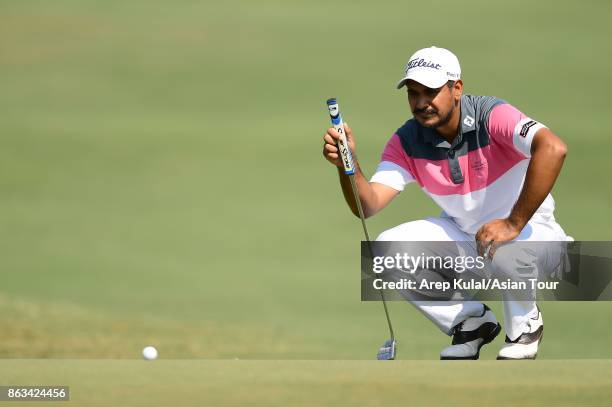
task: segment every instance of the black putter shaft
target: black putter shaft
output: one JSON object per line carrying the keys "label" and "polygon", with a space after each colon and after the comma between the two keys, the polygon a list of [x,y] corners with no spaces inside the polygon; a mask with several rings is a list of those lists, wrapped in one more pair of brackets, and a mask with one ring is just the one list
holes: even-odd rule
{"label": "black putter shaft", "polygon": [[[340,133],[341,139],[337,144],[344,168],[345,173],[349,178],[354,198],[358,209],[358,213],[360,218],[370,254],[373,258],[373,252],[370,243],[370,239],[366,224],[363,210],[359,196],[358,189],[354,178],[355,174],[355,165],[346,137],[344,130],[342,118],[339,110],[339,106],[335,98],[327,99],[327,103],[333,127]],[[383,290],[379,290],[391,338],[391,341],[395,341],[394,333]]]}
{"label": "black putter shaft", "polygon": [[[370,239],[366,224],[362,206],[360,200],[356,183],[354,179],[354,174],[348,175],[351,183],[351,186],[361,222],[370,254],[370,258],[373,258],[373,252],[370,243]],[[384,290],[378,290],[381,296],[382,301],[387,322],[392,342],[395,339],[394,333],[384,294]]]}

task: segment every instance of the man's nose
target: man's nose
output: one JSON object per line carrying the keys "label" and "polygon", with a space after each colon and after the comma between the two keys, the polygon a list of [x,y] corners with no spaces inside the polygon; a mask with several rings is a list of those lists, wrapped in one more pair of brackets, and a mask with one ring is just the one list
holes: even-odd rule
{"label": "man's nose", "polygon": [[423,96],[419,96],[416,100],[415,108],[419,110],[421,110],[427,108],[429,105],[429,99]]}

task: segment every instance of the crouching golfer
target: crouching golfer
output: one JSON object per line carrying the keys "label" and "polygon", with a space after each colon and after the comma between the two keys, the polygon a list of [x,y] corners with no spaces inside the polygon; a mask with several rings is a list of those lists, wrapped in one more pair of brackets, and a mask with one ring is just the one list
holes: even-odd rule
{"label": "crouching golfer", "polygon": [[[464,95],[459,61],[453,53],[443,48],[430,47],[418,51],[409,59],[404,75],[397,85],[398,89],[405,88],[413,117],[398,129],[385,146],[380,163],[370,181],[365,178],[357,163],[356,181],[366,217],[372,216],[388,205],[409,183],[415,182],[444,210],[440,217],[408,222],[383,232],[377,241],[472,241],[477,252],[481,255],[491,249],[489,267],[511,275],[515,262],[497,259],[494,253],[498,243],[514,241],[565,241],[566,235],[553,216],[555,203],[550,193],[561,169],[567,150],[566,145],[543,124],[527,116],[508,103],[496,97]],[[492,341],[501,329],[496,318],[487,306],[477,301],[411,301],[414,305],[444,333],[453,337],[452,344],[441,351],[440,359],[478,359],[481,346]],[[498,355],[498,359],[532,359],[536,357],[543,330],[543,319],[535,301],[518,299],[509,291],[503,293],[505,342]],[[359,214],[336,147],[339,134],[331,127],[325,134],[323,153],[326,159],[337,167],[345,198],[353,213]],[[554,256],[536,252],[531,266],[540,268],[553,267]],[[355,157],[355,139],[350,128],[344,125],[349,145]]]}

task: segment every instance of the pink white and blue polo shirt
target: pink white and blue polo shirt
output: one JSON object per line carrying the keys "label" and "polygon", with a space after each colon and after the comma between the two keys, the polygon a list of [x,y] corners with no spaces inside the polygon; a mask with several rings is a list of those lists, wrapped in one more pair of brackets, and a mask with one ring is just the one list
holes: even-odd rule
{"label": "pink white and blue polo shirt", "polygon": [[[521,192],[530,158],[531,143],[536,132],[546,126],[526,116],[510,104],[498,98],[483,96],[463,95],[461,99],[461,122],[458,136],[450,143],[438,135],[435,130],[423,127],[414,118],[409,120],[391,137],[382,154],[381,161],[371,181],[386,185],[401,192],[408,183],[415,182],[444,210],[443,216],[451,217],[463,232],[474,234],[484,224],[494,219],[506,218],[510,213]],[[535,213],[546,219],[553,219],[554,201],[550,193]]]}

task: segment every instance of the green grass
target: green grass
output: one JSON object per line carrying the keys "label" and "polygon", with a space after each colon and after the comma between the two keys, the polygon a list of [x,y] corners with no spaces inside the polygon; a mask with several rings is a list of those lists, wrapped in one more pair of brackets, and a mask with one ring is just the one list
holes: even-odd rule
{"label": "green grass", "polygon": [[[404,94],[393,87],[411,51],[433,43],[453,49],[461,59],[466,92],[500,96],[549,126],[569,144],[568,160],[554,191],[559,222],[575,239],[610,239],[612,190],[608,187],[607,120],[611,85],[601,75],[612,70],[612,55],[609,51],[611,4],[599,0],[574,3],[517,1],[510,5],[473,0],[458,4],[441,1],[419,4],[401,2],[244,1],[198,2],[60,0],[2,2],[0,13],[0,358],[137,358],[143,346],[154,343],[164,358],[355,360],[351,362],[274,362],[168,361],[150,366],[133,361],[5,361],[0,368],[16,379],[61,372],[68,382],[77,377],[88,390],[97,382],[109,389],[122,380],[122,370],[162,375],[161,370],[194,372],[193,380],[216,391],[206,396],[192,381],[154,388],[146,379],[119,394],[134,395],[140,385],[158,400],[167,389],[194,384],[192,391],[211,401],[272,403],[276,395],[287,404],[332,404],[350,400],[379,405],[397,396],[426,403],[427,391],[442,384],[441,399],[464,401],[479,391],[499,403],[498,385],[514,404],[601,402],[609,376],[608,361],[536,361],[525,376],[513,374],[521,366],[478,363],[478,382],[452,372],[447,364],[416,362],[381,365],[355,361],[372,358],[386,334],[381,304],[359,302],[359,224],[343,204],[334,170],[321,157],[321,137],[328,123],[324,100],[336,95],[357,138],[359,158],[364,169],[371,174],[388,137],[410,116]],[[612,303],[548,303],[542,304],[547,331],[540,359],[610,359]],[[400,359],[435,359],[448,340],[405,303],[392,303],[391,310],[400,342]],[[398,223],[438,214],[439,210],[414,186],[368,223],[372,236]],[[482,352],[485,359],[494,359],[501,337]],[[249,383],[243,390],[229,392],[234,377]],[[585,374],[568,375],[555,384],[551,376],[574,369]],[[99,376],[82,377],[91,366],[100,366]],[[312,384],[308,393],[297,386],[301,378]],[[226,370],[226,376],[209,377],[216,369]],[[455,400],[453,389],[468,388]],[[101,395],[90,403],[105,404]]]}
{"label": "green grass", "polygon": [[70,386],[70,404],[96,406],[118,405],[129,406],[168,405],[197,406],[205,405],[252,406],[336,406],[340,405],[381,406],[401,402],[416,406],[461,406],[465,405],[534,406],[550,405],[567,406],[585,405],[606,406],[612,396],[612,362],[608,360],[565,360],[534,362],[456,362],[408,361],[388,362],[366,361],[316,361],[160,360],[155,362],[103,360],[16,360],[0,362],[0,375],[9,383],[21,385],[47,383]]}

